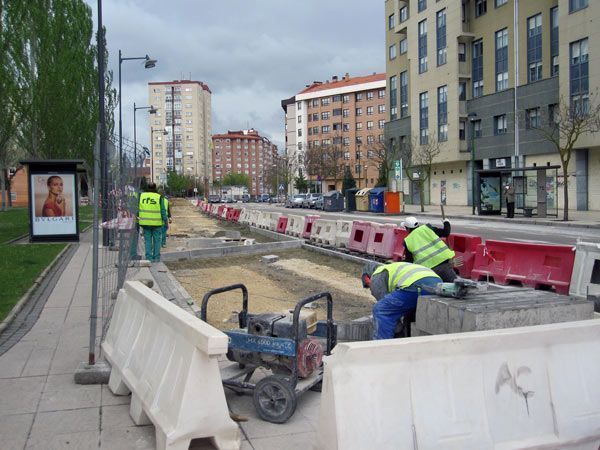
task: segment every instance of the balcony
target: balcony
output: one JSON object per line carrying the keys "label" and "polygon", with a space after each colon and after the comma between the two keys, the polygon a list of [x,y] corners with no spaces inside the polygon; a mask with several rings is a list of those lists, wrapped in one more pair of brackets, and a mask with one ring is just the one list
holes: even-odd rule
{"label": "balcony", "polygon": [[408,20],[405,21],[400,23],[399,23],[394,26],[394,32],[399,35],[403,38],[406,38],[407,34],[407,28]]}
{"label": "balcony", "polygon": [[459,78],[462,79],[466,79],[470,80],[472,75],[471,65],[469,62],[463,61],[459,63]]}
{"label": "balcony", "polygon": [[470,42],[475,38],[475,34],[471,31],[471,26],[470,21],[462,21],[460,30],[458,35],[457,38],[459,42],[466,42],[464,43]]}

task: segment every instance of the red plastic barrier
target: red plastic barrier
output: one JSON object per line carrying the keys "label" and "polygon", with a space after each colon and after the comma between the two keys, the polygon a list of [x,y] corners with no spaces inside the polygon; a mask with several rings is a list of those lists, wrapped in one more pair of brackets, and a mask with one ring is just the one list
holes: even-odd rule
{"label": "red plastic barrier", "polygon": [[538,244],[518,243],[489,240],[478,246],[471,278],[475,280],[485,280],[489,277],[499,284],[508,284],[512,282],[518,282],[528,287],[538,288],[549,288],[560,294],[568,295],[575,256],[573,246]]}
{"label": "red plastic barrier", "polygon": [[308,239],[309,238],[312,231],[312,227],[315,221],[321,217],[318,215],[306,215],[305,218],[304,225],[304,229],[302,234],[302,238]]}
{"label": "red plastic barrier", "polygon": [[405,253],[404,240],[408,235],[408,231],[403,228],[396,228],[394,231],[394,239],[395,239],[393,248],[392,257],[393,261],[399,261],[404,259]]}
{"label": "red plastic barrier", "polygon": [[239,220],[241,215],[241,208],[234,208],[232,217],[232,221],[236,223],[240,221]]}
{"label": "red plastic barrier", "polygon": [[223,211],[226,207],[225,205],[221,205],[219,206],[218,207],[216,217],[220,219],[222,218],[223,212]]}
{"label": "red plastic barrier", "polygon": [[230,222],[234,222],[234,218],[236,213],[236,208],[230,207],[228,208],[227,209],[226,216],[226,220]]}
{"label": "red plastic barrier", "polygon": [[481,237],[467,234],[457,234],[451,233],[447,240],[448,246],[454,251],[457,257],[462,257],[463,261],[463,265],[458,267],[458,274],[464,278],[470,278],[473,267],[478,246],[483,243]]}
{"label": "red plastic barrier", "polygon": [[288,217],[286,216],[282,216],[278,218],[277,230],[275,230],[279,233],[285,234],[287,227],[288,221]]}
{"label": "red plastic barrier", "polygon": [[366,253],[371,233],[373,229],[375,224],[373,222],[359,221],[353,221],[352,228],[350,236],[348,245],[348,249],[364,253]]}
{"label": "red plastic barrier", "polygon": [[373,255],[380,256],[386,258],[392,258],[394,252],[395,240],[396,242],[394,230],[398,227],[394,224],[384,224],[374,223],[370,234],[367,247],[367,253]]}

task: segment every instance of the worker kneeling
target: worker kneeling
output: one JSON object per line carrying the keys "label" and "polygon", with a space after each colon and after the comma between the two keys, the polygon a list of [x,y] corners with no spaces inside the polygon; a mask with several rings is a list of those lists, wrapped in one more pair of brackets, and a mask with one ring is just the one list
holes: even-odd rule
{"label": "worker kneeling", "polygon": [[373,339],[390,339],[394,337],[395,328],[401,317],[416,310],[419,295],[431,295],[435,293],[442,280],[433,270],[417,264],[401,262],[397,262],[379,266],[373,262],[365,264],[361,278],[364,288],[370,287],[372,295],[376,298],[377,302],[373,307],[373,316],[374,328]]}

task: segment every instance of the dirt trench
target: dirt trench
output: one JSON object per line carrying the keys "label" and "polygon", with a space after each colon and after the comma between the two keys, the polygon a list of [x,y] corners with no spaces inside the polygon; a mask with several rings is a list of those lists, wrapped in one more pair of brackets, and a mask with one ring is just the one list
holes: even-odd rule
{"label": "dirt trench", "polygon": [[[279,257],[277,262],[269,264],[263,263],[260,255],[235,256],[165,263],[199,306],[206,292],[216,288],[239,283],[245,284],[249,292],[249,309],[250,313],[282,312],[294,307],[299,300],[322,292],[332,293],[335,319],[356,319],[370,314],[373,303],[369,291],[362,288],[360,278],[362,266],[356,263],[302,249],[268,252]],[[248,228],[232,224],[223,224],[214,219],[202,215],[187,202],[175,199],[172,208],[173,221],[170,230],[175,236],[169,238],[168,245],[174,250],[185,245],[186,237],[211,237],[217,232],[226,229],[239,229],[243,237],[248,235]],[[215,295],[208,303],[208,322],[221,329],[236,327],[234,312],[240,311],[242,303],[241,290]],[[326,318],[325,301],[320,301],[315,310],[319,319]]]}

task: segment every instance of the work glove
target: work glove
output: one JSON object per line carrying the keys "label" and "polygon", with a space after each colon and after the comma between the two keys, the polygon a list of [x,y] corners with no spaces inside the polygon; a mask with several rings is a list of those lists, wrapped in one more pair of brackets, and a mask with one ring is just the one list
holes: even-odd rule
{"label": "work glove", "polygon": [[447,218],[446,218],[442,221],[445,223],[446,222],[450,223],[449,219]]}

